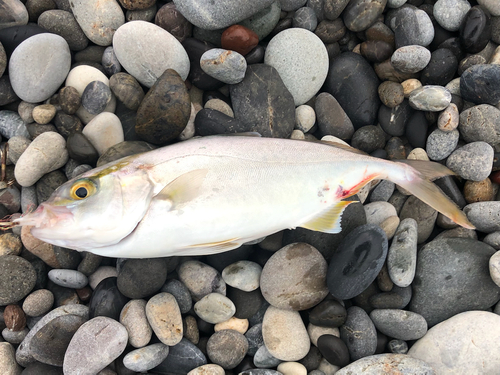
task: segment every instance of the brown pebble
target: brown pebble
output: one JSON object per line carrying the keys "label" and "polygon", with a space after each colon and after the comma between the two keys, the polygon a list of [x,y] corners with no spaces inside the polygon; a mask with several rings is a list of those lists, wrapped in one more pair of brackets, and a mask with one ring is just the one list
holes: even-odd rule
{"label": "brown pebble", "polygon": [[19,255],[22,249],[22,245],[21,240],[19,236],[13,233],[5,233],[0,235],[0,256],[5,255]]}
{"label": "brown pebble", "polygon": [[80,289],[76,289],[77,294],[80,300],[84,303],[88,302],[90,299],[92,295],[92,289],[88,286],[85,287]]}
{"label": "brown pebble", "polygon": [[24,312],[20,306],[16,305],[9,305],[5,307],[4,314],[4,318],[5,324],[8,329],[12,331],[22,331],[26,326],[26,317]]}
{"label": "brown pebble", "polygon": [[404,96],[405,98],[409,98],[410,95],[412,91],[422,86],[421,82],[418,79],[412,78],[404,81],[400,84],[403,86]]}
{"label": "brown pebble", "polygon": [[81,97],[79,93],[76,88],[70,86],[66,86],[61,89],[59,93],[59,103],[62,109],[66,114],[71,115],[77,111],[81,104]]}
{"label": "brown pebble", "polygon": [[156,14],[155,19],[155,24],[159,26],[167,31],[171,34],[180,42],[192,35],[192,24],[177,10],[174,2],[170,2],[161,7]]}
{"label": "brown pebble", "polygon": [[183,319],[183,336],[191,342],[196,345],[199,343],[200,335],[199,336],[199,331],[196,319],[192,316],[188,315]]}
{"label": "brown pebble", "polygon": [[222,33],[221,40],[221,44],[222,48],[235,51],[239,53],[244,56],[249,53],[252,49],[256,47],[259,41],[256,33],[249,29],[243,26],[239,25],[233,25],[228,28]]}
{"label": "brown pebble", "polygon": [[469,203],[488,201],[494,200],[494,191],[491,179],[487,178],[479,182],[473,181],[466,181],[464,188],[464,196],[465,200]]}
{"label": "brown pebble", "polygon": [[495,171],[497,172],[493,172],[490,176],[490,178],[493,183],[500,184],[500,171]]}
{"label": "brown pebble", "polygon": [[370,40],[362,43],[360,49],[361,55],[365,57],[368,61],[379,63],[389,59],[394,51],[393,47],[389,44],[383,41]]}
{"label": "brown pebble", "polygon": [[149,8],[155,4],[157,0],[119,0],[120,4],[126,9],[131,10],[141,10]]}
{"label": "brown pebble", "polygon": [[379,85],[378,90],[378,94],[380,99],[384,105],[390,108],[394,108],[403,102],[404,98],[404,92],[403,87],[400,83],[389,81],[385,81]]}
{"label": "brown pebble", "polygon": [[31,230],[32,226],[23,226],[21,230],[21,240],[26,249],[44,261],[48,265],[54,268],[62,268],[55,254],[53,245],[42,241],[38,239],[31,234]]}
{"label": "brown pebble", "polygon": [[387,292],[391,291],[394,285],[388,274],[387,263],[384,263],[383,267],[382,268],[377,276],[377,284],[381,291],[386,292]]}

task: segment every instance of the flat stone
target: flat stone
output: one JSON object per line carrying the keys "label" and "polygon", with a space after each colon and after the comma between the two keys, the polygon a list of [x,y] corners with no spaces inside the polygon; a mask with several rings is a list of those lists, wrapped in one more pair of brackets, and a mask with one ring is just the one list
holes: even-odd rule
{"label": "flat stone", "polygon": [[462,46],[466,52],[473,54],[481,52],[488,44],[491,36],[491,18],[489,13],[483,6],[473,6],[466,14],[460,26],[459,32],[460,36],[460,41]]}
{"label": "flat stone", "polygon": [[466,144],[466,145],[454,151],[447,159],[446,166],[465,179],[475,181],[481,181],[488,177],[491,172],[493,163],[494,151],[490,145],[484,142],[480,141]]}
{"label": "flat stone", "polygon": [[165,70],[172,69],[176,71],[183,81],[187,78],[190,68],[189,58],[185,50],[176,38],[167,31],[151,23],[142,21],[132,21],[125,24],[116,30],[113,40],[113,47],[117,58],[124,69],[146,87],[152,87]]}
{"label": "flat stone", "polygon": [[368,375],[376,375],[382,373],[391,372],[403,374],[422,375],[436,375],[437,373],[430,364],[419,359],[413,358],[407,355],[399,354],[381,354],[369,356],[358,360],[339,370],[336,374],[341,375],[359,374]]}
{"label": "flat stone", "polygon": [[420,45],[425,47],[429,45],[434,38],[434,28],[431,20],[428,14],[421,9],[408,7],[403,7],[398,10],[391,26],[395,35],[395,43],[396,49],[404,46],[413,45]]}
{"label": "flat stone", "polygon": [[312,324],[325,327],[339,327],[345,323],[347,313],[345,307],[341,305],[338,301],[334,300],[325,299],[311,310],[309,314],[309,320]]}
{"label": "flat stone", "polygon": [[138,349],[134,350],[128,353],[123,359],[123,363],[126,368],[132,371],[138,372],[142,372],[147,371],[157,366],[167,358],[169,351],[169,347],[162,343],[157,343]]}

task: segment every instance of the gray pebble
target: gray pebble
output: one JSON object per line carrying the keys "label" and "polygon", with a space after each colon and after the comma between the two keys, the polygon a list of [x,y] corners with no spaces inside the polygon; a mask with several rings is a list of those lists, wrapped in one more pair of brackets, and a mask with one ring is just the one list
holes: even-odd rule
{"label": "gray pebble", "polygon": [[346,345],[349,351],[350,359],[354,361],[361,358],[372,355],[374,354],[377,348],[377,333],[374,325],[367,313],[361,308],[357,306],[353,306],[347,309],[347,320],[340,328],[340,337]]}
{"label": "gray pebble", "polygon": [[128,353],[123,359],[123,363],[126,368],[133,371],[138,372],[144,372],[152,369],[157,366],[167,358],[169,351],[169,347],[162,343],[157,343],[138,349],[134,350]]}
{"label": "gray pebble", "polygon": [[423,243],[431,234],[434,228],[434,224],[436,221],[438,212],[414,196],[410,196],[404,204],[400,214],[400,219],[403,220],[407,218],[413,218],[417,223],[417,243]]}
{"label": "gray pebble", "polygon": [[8,139],[9,139],[15,136],[21,136],[25,138],[31,139],[30,135],[25,124],[20,115],[15,112],[7,110],[0,110],[0,135]]}
{"label": "gray pebble", "polygon": [[108,85],[98,80],[89,83],[85,88],[81,97],[81,103],[84,108],[91,114],[96,115],[104,111],[107,106],[111,100],[111,91]]}
{"label": "gray pebble", "polygon": [[261,345],[258,349],[253,357],[253,362],[256,367],[263,368],[272,368],[277,366],[283,361],[275,357],[270,353],[269,352],[265,345]]}
{"label": "gray pebble", "polygon": [[414,312],[396,309],[377,309],[370,312],[370,317],[378,330],[390,337],[402,340],[415,340],[424,336],[427,331],[427,323],[423,316]]}
{"label": "gray pebble", "polygon": [[222,277],[227,284],[235,288],[248,292],[258,289],[260,285],[260,279],[262,271],[262,267],[258,264],[250,261],[243,260],[231,264],[222,270]]}
{"label": "gray pebble", "polygon": [[102,59],[102,64],[104,69],[108,75],[109,76],[111,76],[121,71],[121,66],[114,52],[113,47],[112,48],[111,46],[106,48],[103,54]]}
{"label": "gray pebble", "polygon": [[364,31],[373,24],[382,13],[387,2],[386,0],[372,0],[368,1],[364,0],[351,0],[343,12],[343,20],[346,26],[350,31],[357,32]]}
{"label": "gray pebble", "polygon": [[316,97],[315,106],[315,111],[316,113],[318,126],[323,136],[330,135],[337,137],[343,140],[351,139],[354,132],[354,127],[351,121],[336,99],[331,94],[326,92],[322,92]]}
{"label": "gray pebble", "polygon": [[436,129],[428,136],[426,146],[426,151],[428,156],[430,160],[438,161],[446,159],[455,149],[457,147],[460,134],[458,130],[454,130],[446,132],[439,129]]}
{"label": "gray pebble", "polygon": [[215,48],[207,51],[201,56],[200,65],[204,72],[211,76],[227,84],[235,84],[241,82],[245,76],[247,65],[245,58],[237,52],[229,50]]}
{"label": "gray pebble", "polygon": [[213,324],[221,323],[225,321],[232,317],[236,313],[236,308],[233,302],[228,298],[218,293],[210,293],[197,302],[194,306],[194,310],[198,316],[206,322]]}
{"label": "gray pebble", "polygon": [[279,0],[280,5],[282,10],[287,12],[294,11],[298,9],[306,4],[307,0]]}
{"label": "gray pebble", "polygon": [[247,353],[248,349],[248,341],[244,335],[234,330],[226,329],[214,333],[209,339],[207,343],[207,352],[208,356],[212,362],[219,365],[225,369],[228,370],[235,368],[243,359]]}
{"label": "gray pebble", "polygon": [[191,294],[193,301],[197,302],[206,295],[213,292],[225,295],[226,293],[226,285],[218,271],[214,268],[198,261],[191,260],[185,262],[180,265],[177,271],[180,281],[187,287]]}
{"label": "gray pebble", "polygon": [[431,52],[426,48],[422,46],[418,45],[411,45],[409,46],[404,46],[396,50],[393,54],[391,58],[391,63],[394,68],[401,72],[406,73],[416,73],[424,69],[430,61],[431,57]]}
{"label": "gray pebble", "polygon": [[58,285],[68,288],[80,289],[84,287],[88,284],[88,280],[86,276],[82,273],[78,271],[69,269],[54,269],[48,272],[48,276],[51,281]]}
{"label": "gray pebble", "polygon": [[500,252],[498,251],[497,251],[490,257],[489,262],[489,271],[491,278],[494,282],[496,285],[500,287]]}
{"label": "gray pebble", "polygon": [[86,48],[89,41],[71,12],[59,9],[54,9],[43,12],[38,19],[38,25],[48,31],[59,35],[65,39],[72,51],[80,51]]}
{"label": "gray pebble", "polygon": [[378,94],[380,99],[384,105],[390,108],[395,108],[403,102],[404,98],[404,92],[403,87],[400,83],[391,81],[384,81],[379,85],[378,90]]}
{"label": "gray pebble", "polygon": [[470,3],[466,0],[439,0],[434,4],[433,13],[434,17],[438,24],[446,30],[451,31],[455,31],[459,30],[461,24],[467,13],[471,7]]}
{"label": "gray pebble", "polygon": [[494,151],[490,145],[484,142],[480,141],[470,143],[454,151],[447,159],[446,166],[463,178],[468,180],[477,181],[481,181],[488,177],[491,172],[493,163]]}
{"label": "gray pebble", "polygon": [[49,290],[45,289],[39,289],[29,294],[25,299],[23,303],[22,308],[26,315],[33,317],[40,316],[48,312],[51,308],[54,302],[54,297],[53,293]]}
{"label": "gray pebble", "polygon": [[495,232],[500,230],[500,201],[489,201],[485,202],[480,202],[472,203],[464,207],[463,211],[467,216],[467,217],[476,228],[478,230],[482,232],[489,233]]}
{"label": "gray pebble", "polygon": [[26,326],[24,329],[17,331],[13,331],[7,328],[3,329],[2,332],[2,336],[4,340],[12,344],[16,345],[21,343],[27,335],[29,332],[29,330]]}
{"label": "gray pebble", "polygon": [[174,279],[169,279],[161,289],[161,292],[165,292],[173,295],[177,301],[181,312],[183,314],[187,313],[192,307],[192,299],[188,289],[181,281]]}
{"label": "gray pebble", "polygon": [[146,312],[146,300],[135,299],[128,302],[123,308],[120,314],[120,323],[127,329],[128,335],[128,343],[135,348],[142,348],[150,342],[152,335],[152,329],[147,319]]}
{"label": "gray pebble", "polygon": [[19,256],[13,255],[4,255],[0,257],[0,306],[4,306],[15,303],[23,299],[35,286],[37,276],[34,267],[25,259]]}
{"label": "gray pebble", "polygon": [[483,239],[483,242],[491,246],[497,250],[500,250],[500,231],[496,231],[489,234]]}
{"label": "gray pebble", "polygon": [[315,12],[312,8],[308,7],[303,7],[296,10],[293,17],[292,24],[294,28],[302,28],[314,32],[317,26],[318,22],[317,17]]}
{"label": "gray pebble", "polygon": [[401,340],[397,339],[394,339],[388,342],[387,346],[388,348],[391,353],[400,354],[406,354],[408,351],[408,345],[406,341]]}
{"label": "gray pebble", "polygon": [[471,142],[482,141],[494,146],[500,142],[500,110],[493,106],[488,104],[480,104],[464,110],[460,115],[458,128],[463,139],[467,142]]}
{"label": "gray pebble", "polygon": [[451,102],[452,98],[451,94],[448,90],[441,86],[427,85],[416,89],[412,91],[409,97],[409,102],[412,108],[419,110],[424,111],[438,112],[443,110],[448,107]]}
{"label": "gray pebble", "polygon": [[260,323],[253,326],[245,333],[245,337],[247,338],[248,344],[248,349],[247,354],[250,356],[254,356],[259,348],[264,345],[264,343],[262,333],[262,324]]}
{"label": "gray pebble", "polygon": [[372,191],[370,195],[370,202],[376,202],[381,201],[386,202],[389,200],[393,193],[395,188],[395,184],[390,181],[386,180],[382,180]]}
{"label": "gray pebble", "polygon": [[417,240],[418,236],[417,223],[413,218],[407,218],[401,221],[395,234],[391,245],[388,251],[387,265],[390,278],[398,287],[408,287],[412,282],[415,274],[417,255]]}

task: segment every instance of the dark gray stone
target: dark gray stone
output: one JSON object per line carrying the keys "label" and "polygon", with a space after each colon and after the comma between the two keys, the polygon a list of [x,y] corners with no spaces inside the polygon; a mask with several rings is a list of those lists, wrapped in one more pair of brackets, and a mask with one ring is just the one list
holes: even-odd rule
{"label": "dark gray stone", "polygon": [[467,109],[461,112],[458,129],[459,129],[461,135],[466,142],[471,142],[482,141],[494,146],[500,142],[500,110],[493,106],[488,104],[481,104]]}
{"label": "dark gray stone", "polygon": [[5,255],[0,258],[0,306],[4,306],[18,302],[26,296],[34,288],[36,281],[36,273],[32,265],[26,259],[13,255]]}
{"label": "dark gray stone", "polygon": [[163,258],[158,258],[156,259],[129,259],[123,264],[118,273],[117,282],[118,288],[122,294],[131,299],[138,299],[148,297],[152,295],[161,289],[166,280],[167,274],[166,266]]}
{"label": "dark gray stone", "polygon": [[57,34],[64,38],[72,51],[81,51],[87,47],[89,41],[82,30],[72,13],[68,11],[57,9],[49,10],[42,13],[38,19],[38,25],[50,32]]}
{"label": "dark gray stone", "polygon": [[174,279],[169,279],[162,287],[160,291],[172,294],[175,298],[178,304],[180,310],[182,314],[187,313],[192,307],[192,299],[188,289],[181,281]]}
{"label": "dark gray stone", "polygon": [[349,350],[350,358],[353,361],[357,360],[361,358],[375,354],[377,346],[377,333],[374,325],[367,313],[362,308],[355,306],[353,306],[347,309],[347,319],[344,324],[340,327],[340,337],[344,342]]}
{"label": "dark gray stone", "polygon": [[207,363],[206,357],[205,356],[200,349],[199,349],[184,337],[178,344],[169,348],[169,353],[166,359],[158,366],[151,370],[154,373],[164,375],[176,374],[183,375],[195,368],[203,365]]}
{"label": "dark gray stone", "polygon": [[378,330],[388,336],[391,337],[402,340],[416,340],[424,336],[427,331],[427,323],[423,316],[414,312],[397,309],[375,309],[370,313],[370,317]]}
{"label": "dark gray stone", "polygon": [[337,137],[343,140],[351,139],[354,132],[354,128],[351,121],[336,99],[330,94],[326,92],[322,92],[316,98],[315,105],[315,109],[318,126],[323,136],[330,135]]}
{"label": "dark gray stone", "polygon": [[462,98],[467,101],[478,104],[488,104],[495,105],[500,102],[500,66],[495,64],[478,64],[467,69],[460,78],[460,90]]}

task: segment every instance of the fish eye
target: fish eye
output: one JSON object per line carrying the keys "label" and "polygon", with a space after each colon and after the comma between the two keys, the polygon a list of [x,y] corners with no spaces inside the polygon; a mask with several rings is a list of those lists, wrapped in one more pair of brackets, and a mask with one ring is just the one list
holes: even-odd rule
{"label": "fish eye", "polygon": [[70,195],[72,199],[77,200],[81,200],[86,198],[94,193],[96,189],[94,184],[89,180],[84,179],[86,180],[79,180],[74,183],[70,190]]}

